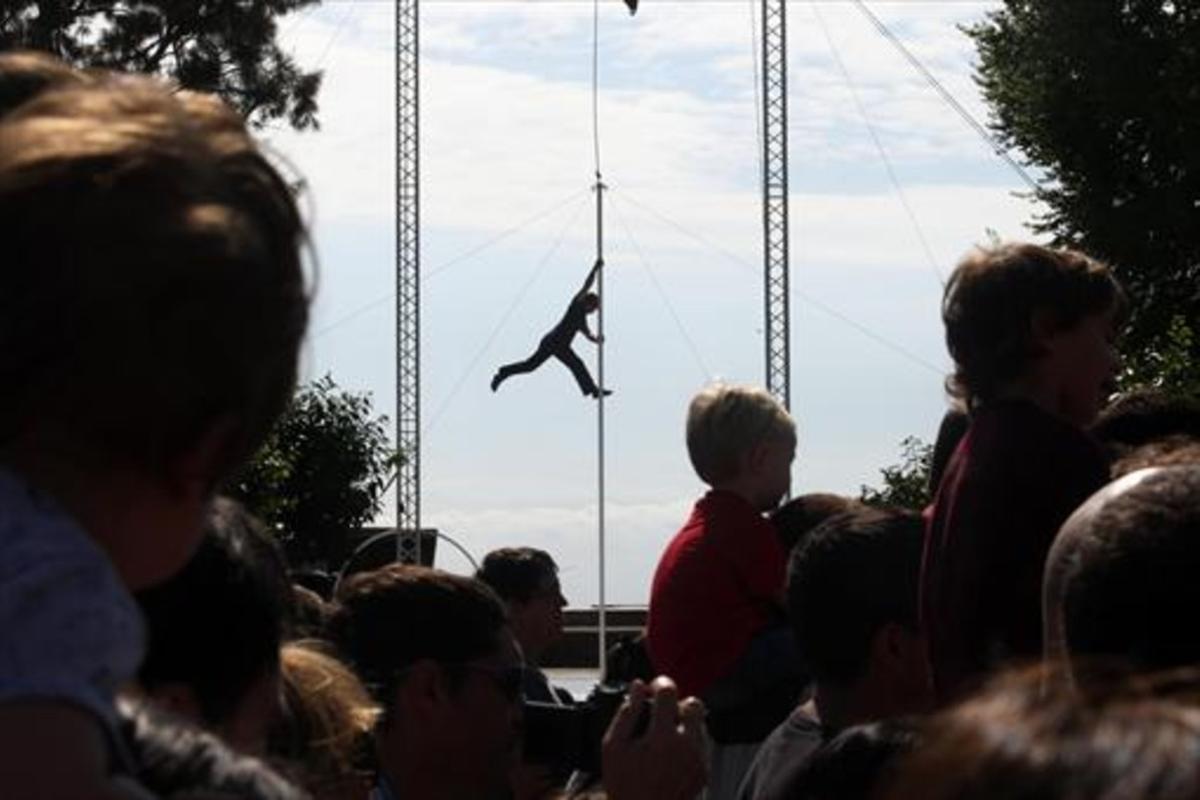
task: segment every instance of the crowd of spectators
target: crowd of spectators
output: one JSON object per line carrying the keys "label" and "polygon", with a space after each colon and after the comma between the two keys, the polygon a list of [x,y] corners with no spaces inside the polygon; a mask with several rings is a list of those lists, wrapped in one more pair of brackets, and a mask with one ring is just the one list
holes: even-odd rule
{"label": "crowd of spectators", "polygon": [[518,545],[489,552],[473,577],[399,563],[343,574],[335,585],[290,570],[264,526],[216,489],[262,440],[293,391],[311,297],[302,257],[307,238],[290,181],[224,103],[140,77],[74,69],[45,55],[0,53],[0,377],[0,796],[7,798],[300,798],[364,800],[608,797],[614,800],[940,798],[1196,798],[1200,792],[1200,639],[1188,623],[1200,594],[1200,406],[1145,388],[1117,396],[1117,342],[1127,298],[1105,264],[1078,252],[1017,243],[972,251],[947,282],[942,312],[954,372],[932,464],[934,500],[927,509],[877,507],[823,492],[787,499],[800,436],[789,413],[763,389],[719,384],[701,389],[686,409],[686,452],[698,477],[709,486],[665,549],[652,579],[645,636],[621,646],[626,683],[606,682],[584,700],[554,685],[541,665],[564,631],[565,599],[552,555]]}

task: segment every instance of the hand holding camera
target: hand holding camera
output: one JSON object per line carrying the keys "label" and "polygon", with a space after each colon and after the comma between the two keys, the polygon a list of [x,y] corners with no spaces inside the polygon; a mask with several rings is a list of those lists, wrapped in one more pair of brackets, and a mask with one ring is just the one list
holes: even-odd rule
{"label": "hand holding camera", "polygon": [[[639,681],[632,683],[603,740],[602,753],[602,778],[609,800],[690,800],[698,795],[708,781],[708,748],[704,725],[704,706],[696,697],[679,701],[675,684],[668,678],[660,676],[648,686]],[[639,721],[648,719],[648,724],[640,731]]]}

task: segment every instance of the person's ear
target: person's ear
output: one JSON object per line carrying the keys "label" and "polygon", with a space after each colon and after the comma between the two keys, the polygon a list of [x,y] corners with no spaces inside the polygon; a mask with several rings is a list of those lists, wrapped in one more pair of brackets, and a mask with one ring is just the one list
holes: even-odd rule
{"label": "person's ear", "polygon": [[227,464],[236,439],[238,425],[232,417],[222,417],[208,426],[186,450],[171,459],[167,467],[165,476],[172,492],[176,496],[202,500],[211,495]]}
{"label": "person's ear", "polygon": [[928,708],[933,696],[933,686],[924,636],[918,632],[896,622],[887,622],[877,629],[871,639],[867,672],[875,684],[884,694],[887,704],[896,706],[893,710],[908,713]]}
{"label": "person's ear", "polygon": [[1035,310],[1030,320],[1031,342],[1039,349],[1046,349],[1056,337],[1063,332],[1064,328],[1058,315],[1049,309],[1044,308]]}
{"label": "person's ear", "polygon": [[903,660],[904,650],[904,644],[901,637],[901,626],[888,621],[876,630],[872,638],[871,656],[876,663],[890,667],[894,667]]}
{"label": "person's ear", "polygon": [[419,725],[437,717],[451,695],[448,679],[440,664],[430,659],[423,659],[416,662],[407,669],[404,676],[396,688],[398,706],[402,715]]}
{"label": "person's ear", "polygon": [[511,600],[506,603],[507,616],[509,621],[510,626],[524,630],[525,618],[525,613],[529,608],[531,604],[522,602],[518,600]]}
{"label": "person's ear", "polygon": [[770,448],[767,440],[760,440],[745,452],[745,471],[749,474],[760,474],[765,468],[770,456]]}
{"label": "person's ear", "polygon": [[896,622],[887,622],[875,631],[871,645],[871,657],[874,662],[894,674],[898,672],[908,673],[922,666],[925,660],[924,641],[920,634]]}

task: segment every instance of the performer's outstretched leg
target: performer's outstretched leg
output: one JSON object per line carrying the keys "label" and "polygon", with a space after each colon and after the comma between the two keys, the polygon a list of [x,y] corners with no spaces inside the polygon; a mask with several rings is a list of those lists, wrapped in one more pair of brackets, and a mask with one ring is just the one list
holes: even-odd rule
{"label": "performer's outstretched leg", "polygon": [[[600,394],[600,390],[595,383],[583,361],[569,348],[555,350],[553,355],[570,369],[584,395],[596,397]],[[610,394],[609,390],[605,390],[604,394]]]}
{"label": "performer's outstretched leg", "polygon": [[525,360],[505,365],[499,368],[491,380],[491,391],[496,391],[500,384],[509,377],[516,374],[522,374],[534,371],[553,354],[552,350],[543,342],[533,354]]}

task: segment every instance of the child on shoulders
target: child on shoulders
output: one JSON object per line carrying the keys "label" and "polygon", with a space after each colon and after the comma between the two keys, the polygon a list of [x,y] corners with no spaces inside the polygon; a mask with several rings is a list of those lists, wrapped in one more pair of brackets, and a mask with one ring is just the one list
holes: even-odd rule
{"label": "child on shoulders", "polygon": [[5,798],[128,798],[143,794],[130,782],[120,740],[114,694],[131,680],[144,652],[142,621],[129,592],[163,581],[183,564],[200,538],[205,509],[219,481],[256,447],[292,394],[309,305],[300,254],[305,233],[289,186],[259,151],[238,115],[215,98],[179,91],[146,77],[78,72],[44,55],[0,54],[0,238],[5,250],[0,276],[0,652],[0,791]]}
{"label": "child on shoulders", "polygon": [[663,553],[653,578],[647,626],[647,646],[656,671],[673,677],[683,694],[701,697],[709,711],[709,729],[718,745],[749,745],[734,764],[714,760],[710,796],[723,796],[722,783],[735,790],[760,741],[785,717],[796,700],[805,681],[783,606],[787,557],[775,528],[762,514],[775,508],[788,492],[796,444],[795,424],[785,409],[765,390],[749,387],[714,385],[698,393],[690,404],[687,420],[687,448],[695,473],[712,488],[695,505],[690,516]]}

